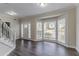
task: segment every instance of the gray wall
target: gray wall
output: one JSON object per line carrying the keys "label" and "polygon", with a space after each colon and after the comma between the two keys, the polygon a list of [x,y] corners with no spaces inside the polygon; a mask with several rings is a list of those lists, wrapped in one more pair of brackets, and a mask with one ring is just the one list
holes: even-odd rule
{"label": "gray wall", "polygon": [[67,8],[54,11],[41,14],[32,16],[25,17],[21,18],[21,23],[28,23],[26,22],[30,21],[32,25],[31,28],[32,26],[31,32],[32,40],[34,41],[38,41],[36,38],[36,21],[41,18],[44,17],[53,16],[61,14],[65,15],[64,14],[68,15],[67,16],[66,20],[67,22],[67,37],[66,35],[67,39],[66,37],[68,47],[70,47],[75,48],[76,46],[76,28],[75,30],[76,26],[76,11],[75,7],[69,7],[71,8]]}
{"label": "gray wall", "polygon": [[76,23],[76,48],[79,53],[79,6],[77,6],[76,14],[77,18]]}

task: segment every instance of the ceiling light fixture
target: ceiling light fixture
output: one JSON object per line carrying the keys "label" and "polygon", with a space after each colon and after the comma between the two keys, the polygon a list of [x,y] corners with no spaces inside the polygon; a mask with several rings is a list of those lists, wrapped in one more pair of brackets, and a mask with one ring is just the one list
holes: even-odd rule
{"label": "ceiling light fixture", "polygon": [[46,3],[39,3],[37,4],[41,7],[44,7],[48,4]]}
{"label": "ceiling light fixture", "polygon": [[7,14],[11,15],[15,15],[17,14],[13,11],[8,11],[10,12],[6,12]]}

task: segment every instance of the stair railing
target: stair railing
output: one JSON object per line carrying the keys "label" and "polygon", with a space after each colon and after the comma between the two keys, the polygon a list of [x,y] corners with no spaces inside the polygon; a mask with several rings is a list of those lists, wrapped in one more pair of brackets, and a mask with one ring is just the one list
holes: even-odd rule
{"label": "stair railing", "polygon": [[16,44],[16,36],[15,31],[12,31],[14,30],[10,28],[12,27],[10,27],[6,24],[7,23],[0,20],[0,39],[1,37],[0,42],[5,44],[6,45],[10,46],[11,47],[16,46],[15,42]]}

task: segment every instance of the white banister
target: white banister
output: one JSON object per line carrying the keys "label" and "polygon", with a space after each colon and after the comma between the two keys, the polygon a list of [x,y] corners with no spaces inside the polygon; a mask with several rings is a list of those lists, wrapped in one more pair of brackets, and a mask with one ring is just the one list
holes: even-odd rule
{"label": "white banister", "polygon": [[15,43],[16,41],[16,36],[14,31],[12,30],[14,29],[12,29],[4,22],[0,20],[0,43],[1,43],[5,45],[11,47],[9,48],[13,48],[17,45]]}

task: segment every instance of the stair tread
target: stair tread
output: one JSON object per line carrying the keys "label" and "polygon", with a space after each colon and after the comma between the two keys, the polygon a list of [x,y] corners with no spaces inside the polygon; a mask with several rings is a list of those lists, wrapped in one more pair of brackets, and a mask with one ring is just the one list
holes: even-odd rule
{"label": "stair tread", "polygon": [[0,56],[4,56],[7,55],[12,48],[9,47],[1,43],[0,44]]}

